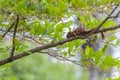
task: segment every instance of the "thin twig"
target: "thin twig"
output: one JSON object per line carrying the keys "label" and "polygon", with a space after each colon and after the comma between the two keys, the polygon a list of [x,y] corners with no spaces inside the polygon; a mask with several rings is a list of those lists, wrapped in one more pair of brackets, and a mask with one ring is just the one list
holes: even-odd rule
{"label": "thin twig", "polygon": [[119,25],[107,28],[101,29],[97,31],[96,30],[93,34],[97,33],[110,31],[113,30],[120,28],[120,23]]}
{"label": "thin twig", "polygon": [[112,18],[117,18],[119,16],[120,12],[120,11],[114,16],[109,17]]}
{"label": "thin twig", "polygon": [[52,52],[39,52],[42,53],[47,54],[59,60],[66,61],[68,61],[79,66],[90,68],[98,69],[98,68],[94,66],[93,68],[93,66],[83,65],[80,61],[74,60],[69,59],[68,57],[63,57],[65,56],[60,55],[60,53]]}
{"label": "thin twig", "polygon": [[3,9],[0,9],[3,13],[10,14],[12,13],[8,11],[2,8]]}
{"label": "thin twig", "polygon": [[41,43],[37,40],[33,38],[28,36],[23,36],[30,39],[38,44],[42,45],[44,43]]}
{"label": "thin twig", "polygon": [[15,26],[13,34],[13,44],[12,42],[13,46],[10,54],[11,62],[13,60],[13,56],[15,51],[15,41],[16,33],[18,25],[19,19],[19,15],[17,13],[17,17]]}
{"label": "thin twig", "polygon": [[2,36],[3,37],[5,37],[7,33],[11,30],[15,22],[13,22],[10,26],[5,32]]}
{"label": "thin twig", "polygon": [[[13,13],[16,14],[18,13],[12,12],[11,12],[2,8],[1,7],[0,11],[3,11],[1,12],[5,14],[9,14],[9,15]],[[19,20],[24,20],[29,18],[22,16],[18,15],[20,16]]]}
{"label": "thin twig", "polygon": [[59,54],[60,53],[52,52],[39,52],[42,53],[47,54],[57,59],[64,61],[68,61],[81,66],[83,65],[79,62],[81,61],[72,60]]}

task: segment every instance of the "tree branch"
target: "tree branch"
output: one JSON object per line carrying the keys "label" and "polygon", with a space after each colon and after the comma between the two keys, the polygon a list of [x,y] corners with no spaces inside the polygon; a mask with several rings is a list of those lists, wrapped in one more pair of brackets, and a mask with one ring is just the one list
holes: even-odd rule
{"label": "tree branch", "polygon": [[112,27],[102,29],[94,32],[93,34],[97,33],[110,31],[113,30],[120,28],[120,23],[119,25]]}
{"label": "tree branch", "polygon": [[5,32],[2,36],[4,38],[6,35],[12,28],[14,24],[14,21],[10,26]]}
{"label": "tree branch", "polygon": [[77,65],[82,66],[82,63],[81,65],[80,61],[74,60],[72,60],[68,58],[61,55],[59,54],[61,53],[51,52],[41,52],[39,53],[47,54],[59,60],[66,61],[68,61]]}
{"label": "tree branch", "polygon": [[[25,52],[23,52],[19,54],[13,56],[13,61],[14,61],[21,58],[35,53],[36,52],[38,52],[42,50],[54,47],[65,44],[65,43],[78,39],[82,39],[86,38],[84,37],[80,35],[80,36],[73,37],[59,41],[52,43],[48,43],[38,47],[32,49]],[[118,26],[115,26],[108,28],[103,29],[96,31],[93,33],[91,34],[95,34],[101,32],[105,32],[113,30],[120,28],[120,25],[116,25]],[[6,58],[6,59],[0,61],[0,66],[5,64],[10,63],[10,58]]]}
{"label": "tree branch", "polygon": [[119,16],[120,12],[120,11],[114,16],[109,17],[112,18],[117,18]]}
{"label": "tree branch", "polygon": [[[94,29],[84,37],[87,37],[92,34],[96,31],[100,29],[101,26],[102,28],[102,26],[107,20],[111,18],[111,16],[119,6],[119,4],[116,5],[116,6],[110,13],[101,23],[102,24],[99,24],[97,28]],[[116,14],[116,16],[117,16],[117,15]]]}
{"label": "tree branch", "polygon": [[15,26],[13,34],[13,46],[11,50],[10,57],[11,58],[10,61],[12,61],[14,57],[13,57],[15,50],[15,41],[16,33],[18,25],[19,19],[19,15],[17,13],[17,17]]}

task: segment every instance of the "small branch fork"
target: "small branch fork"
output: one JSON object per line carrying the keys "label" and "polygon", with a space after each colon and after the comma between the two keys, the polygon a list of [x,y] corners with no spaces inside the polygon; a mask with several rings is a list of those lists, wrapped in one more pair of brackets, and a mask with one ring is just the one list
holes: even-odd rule
{"label": "small branch fork", "polygon": [[[65,43],[78,39],[83,39],[86,37],[80,36],[75,36],[77,37],[73,37],[59,41],[52,43],[48,43],[43,45],[29,50],[25,52],[23,52],[13,56],[13,60],[11,61],[14,61],[21,58],[35,53],[40,51],[43,50],[54,47],[65,44]],[[120,25],[116,25],[118,26],[115,26],[108,28],[103,29],[96,31],[93,33],[91,34],[95,34],[98,33],[102,31],[103,32],[105,32],[113,30],[120,28]],[[10,63],[10,59],[12,58],[7,58],[5,59],[0,61],[0,66],[5,64]],[[32,54],[30,54],[30,53],[31,53]]]}
{"label": "small branch fork", "polygon": [[[101,28],[103,24],[110,18],[111,18],[112,12],[113,14],[116,9],[117,9],[118,5],[113,9],[113,11],[108,15],[109,16],[105,18],[99,26],[98,24],[98,27],[93,29],[92,31],[85,36],[80,36],[82,35],[73,37],[70,38],[55,42],[44,44],[41,46],[40,44],[40,46],[29,50],[15,55],[13,55],[15,50],[15,43],[14,39],[15,41],[16,32],[19,20],[19,16],[17,15],[16,23],[15,26],[13,34],[13,47],[11,51],[12,61],[14,61],[23,57],[33,54],[37,52],[41,52],[39,51],[54,47],[65,44],[65,43],[78,39],[84,39],[89,36],[93,34],[100,33],[101,32],[105,32],[113,30],[120,28],[120,24],[116,26],[113,26],[108,28],[100,29],[100,26]],[[11,57],[4,59],[0,61],[0,66],[11,62]],[[67,59],[63,59],[68,61],[70,60]],[[6,34],[8,31],[10,30],[6,31]],[[51,55],[50,53],[49,55]]]}
{"label": "small branch fork", "polygon": [[[97,28],[94,29],[89,33],[85,36],[86,38],[92,34],[96,31],[100,29],[103,25],[106,21],[107,23],[108,18],[109,19],[113,17],[111,16],[119,6],[118,3],[116,6],[110,13],[101,23],[102,24],[99,24]],[[118,16],[120,11],[119,11],[117,15],[114,17],[117,17]]]}
{"label": "small branch fork", "polygon": [[2,36],[3,38],[7,35],[8,31],[9,33],[10,31],[13,27],[15,25],[13,33],[13,35],[12,48],[10,54],[10,61],[14,60],[13,59],[13,57],[15,50],[15,39],[18,25],[19,21],[19,15],[17,13],[17,17],[16,20],[14,20],[12,24],[10,26],[5,32]]}

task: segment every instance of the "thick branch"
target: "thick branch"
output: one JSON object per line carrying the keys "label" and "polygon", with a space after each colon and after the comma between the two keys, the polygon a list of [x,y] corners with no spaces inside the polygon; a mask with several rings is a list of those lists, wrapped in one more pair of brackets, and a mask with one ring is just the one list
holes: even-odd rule
{"label": "thick branch", "polygon": [[[22,53],[18,54],[14,56],[13,57],[13,61],[17,59],[19,59],[23,57],[27,56],[36,52],[38,52],[42,50],[46,49],[60,45],[61,45],[70,41],[72,41],[76,39],[82,38],[83,40],[83,37],[79,36],[75,37],[74,37],[60,41],[53,43],[46,44],[42,46],[37,47]],[[0,61],[0,65],[5,65],[3,64],[9,63],[11,58],[8,58]]]}
{"label": "thick branch", "polygon": [[[49,43],[42,46],[37,47],[22,53],[18,54],[14,56],[13,57],[13,61],[14,61],[21,58],[35,53],[35,52],[39,52],[39,51],[53,47],[55,47],[59,45],[61,45],[74,40],[79,39],[83,39],[86,37],[80,36],[75,36],[77,37],[72,37],[68,39],[63,39],[65,40],[55,42],[53,43]],[[120,25],[119,25],[112,27],[99,30],[93,33],[94,34],[101,32],[104,32],[114,30],[120,28]],[[6,58],[6,59],[0,61],[0,65],[4,65],[5,64],[10,63],[10,58]]]}

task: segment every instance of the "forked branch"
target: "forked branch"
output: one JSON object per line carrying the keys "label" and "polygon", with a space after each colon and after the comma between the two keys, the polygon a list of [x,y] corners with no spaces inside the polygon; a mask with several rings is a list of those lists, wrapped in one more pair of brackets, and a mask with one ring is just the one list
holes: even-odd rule
{"label": "forked branch", "polygon": [[[78,39],[83,39],[86,37],[80,36],[75,36],[77,37],[73,37],[59,41],[52,43],[48,43],[38,47],[32,49],[25,52],[23,52],[13,56],[13,61],[14,61],[23,57],[33,54],[42,50],[54,47],[65,44],[65,43]],[[105,32],[113,30],[120,28],[120,25],[116,25],[118,26],[115,26],[108,28],[103,29],[96,31],[93,33],[91,34],[95,34],[101,32]],[[10,59],[11,58],[7,58],[5,59],[0,61],[0,65],[3,65],[11,62]]]}

